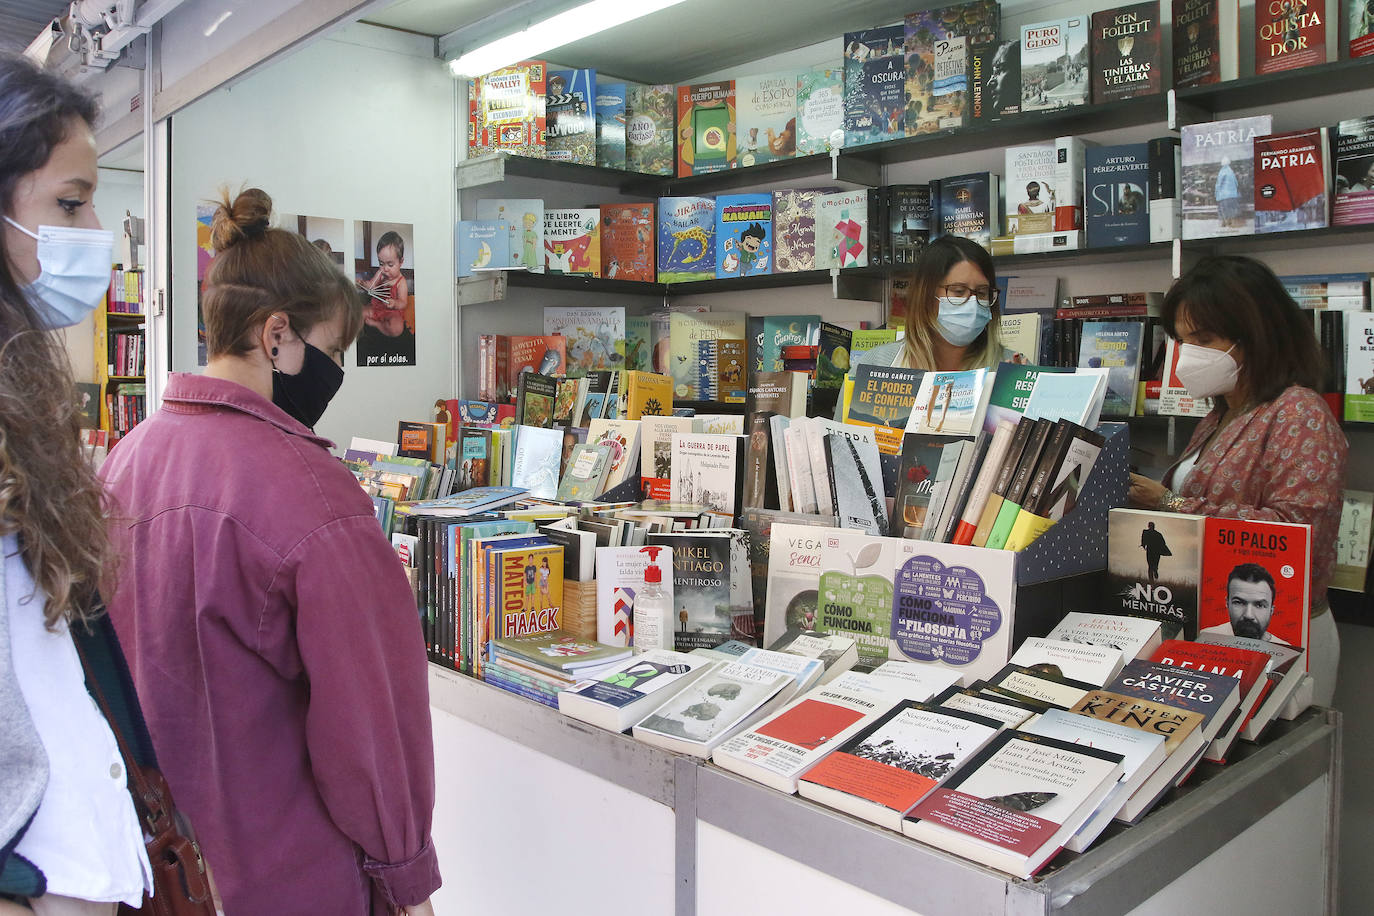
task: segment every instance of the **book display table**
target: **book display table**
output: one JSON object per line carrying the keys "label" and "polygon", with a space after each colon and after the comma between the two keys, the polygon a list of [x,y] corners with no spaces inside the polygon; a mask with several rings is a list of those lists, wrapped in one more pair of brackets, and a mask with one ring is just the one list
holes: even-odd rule
{"label": "book display table", "polygon": [[695,759],[663,752],[625,736],[608,733],[454,672],[430,666],[438,789],[433,831],[445,884],[435,897],[436,911],[523,913],[801,913],[844,912],[898,916],[971,916],[975,914],[1160,914],[1186,912],[1315,913],[1333,911],[1340,798],[1340,716],[1331,710],[1313,708],[1293,721],[1274,723],[1262,744],[1242,743],[1228,766],[1202,765],[1187,785],[1134,828],[1112,827],[1083,855],[1063,854],[1033,882],[1014,879],[803,799],[777,792]]}

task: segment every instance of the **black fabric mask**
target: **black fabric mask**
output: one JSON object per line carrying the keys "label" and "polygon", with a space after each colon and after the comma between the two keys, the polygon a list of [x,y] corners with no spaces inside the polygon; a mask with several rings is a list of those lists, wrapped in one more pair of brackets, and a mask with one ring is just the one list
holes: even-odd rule
{"label": "black fabric mask", "polygon": [[300,373],[289,375],[274,369],[272,400],[274,404],[312,430],[345,379],[343,369],[322,351],[303,340],[305,349],[304,361]]}

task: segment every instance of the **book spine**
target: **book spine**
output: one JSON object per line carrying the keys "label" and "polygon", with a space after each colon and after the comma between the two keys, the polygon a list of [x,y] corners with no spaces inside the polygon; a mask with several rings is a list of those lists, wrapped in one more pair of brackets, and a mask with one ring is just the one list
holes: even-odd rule
{"label": "book spine", "polygon": [[1182,213],[1179,184],[1181,145],[1179,137],[1164,137],[1149,140],[1149,198],[1150,242],[1168,241],[1181,237],[1181,223]]}
{"label": "book spine", "polygon": [[1065,458],[1073,439],[1073,427],[1068,421],[1060,420],[1054,427],[1034,471],[1025,495],[1021,502],[1022,509],[1036,515],[1043,515],[1041,503]]}

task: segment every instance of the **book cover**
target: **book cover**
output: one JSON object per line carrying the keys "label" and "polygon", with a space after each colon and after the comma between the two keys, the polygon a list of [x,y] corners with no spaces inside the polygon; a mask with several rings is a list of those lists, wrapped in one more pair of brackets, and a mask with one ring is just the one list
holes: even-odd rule
{"label": "book cover", "polygon": [[546,336],[560,335],[565,340],[564,349],[567,357],[565,371],[567,376],[582,376],[594,371],[624,369],[625,335],[626,318],[624,307],[579,307],[545,306],[543,310],[543,329]]}
{"label": "book cover", "polygon": [[1204,417],[1212,410],[1212,399],[1208,398],[1195,399],[1190,395],[1177,374],[1177,367],[1180,351],[1177,341],[1167,336],[1165,358],[1159,398],[1158,413],[1163,416],[1183,416]]}
{"label": "book cover", "polygon": [[1310,528],[1287,523],[1213,517],[1207,519],[1202,560],[1202,576],[1198,604],[1198,631],[1242,636],[1302,648],[1307,648],[1310,569]]}
{"label": "book cover", "polygon": [[673,597],[677,623],[674,635],[675,650],[685,652],[698,648],[711,648],[732,638],[732,579],[731,538],[727,535],[698,535],[683,533],[650,533],[645,540],[650,544],[661,544],[671,548],[673,569]]}
{"label": "book cover", "polygon": [[774,414],[770,412],[747,414],[748,440],[742,498],[742,507],[747,508],[775,508],[779,507],[777,480],[774,470],[774,450],[770,419]]}
{"label": "book cover", "polygon": [[[844,421],[903,430],[911,414],[925,374],[922,370],[876,366],[866,363],[858,366],[855,372],[853,392]],[[901,444],[898,436],[896,444]]]}
{"label": "book cover", "polygon": [[1348,22],[1347,38],[1349,57],[1358,58],[1374,54],[1374,10],[1367,3],[1351,2],[1346,7]]}
{"label": "book cover", "polygon": [[1052,318],[1045,314],[1031,312],[1011,314],[1004,313],[998,316],[997,324],[999,337],[1004,348],[1012,352],[1014,359],[1033,365],[1042,362],[1048,354],[1048,341]]}
{"label": "book cover", "polygon": [[641,420],[603,419],[599,418],[591,420],[588,430],[587,443],[605,445],[610,451],[610,462],[603,490],[610,490],[630,479],[636,470],[640,452]]}
{"label": "book cover", "polygon": [[1345,339],[1346,343],[1345,365],[1344,416],[1347,421],[1358,422],[1374,422],[1374,313],[1363,311],[1351,311],[1346,313]]}
{"label": "book cover", "polygon": [[926,372],[923,376],[905,428],[912,432],[965,436],[976,434],[975,426],[982,418],[980,414],[984,390],[989,383],[987,369],[973,369],[953,372]]}
{"label": "book cover", "polygon": [[1088,248],[1149,244],[1151,238],[1148,190],[1150,170],[1148,143],[1085,148],[1085,228]]}
{"label": "book cover", "polygon": [[912,433],[903,437],[900,468],[895,493],[889,533],[895,537],[919,538],[924,526],[936,479],[937,472],[943,460],[946,448],[952,446],[962,447],[968,440],[962,438]]}
{"label": "book cover", "polygon": [[1160,8],[1159,0],[1148,1],[1095,12],[1091,15],[1092,100],[1093,104],[1102,104],[1143,95],[1158,94],[1163,90]]}
{"label": "book cover", "polygon": [[[653,358],[652,349],[652,318],[647,315],[627,315],[626,326],[626,368],[635,371],[651,371]],[[650,263],[654,256],[651,247],[649,255]]]}
{"label": "book cover", "polygon": [[1046,706],[1068,709],[1093,690],[1095,685],[1038,669],[1027,668],[1013,663],[1009,663],[985,679],[985,692],[1010,696],[1025,702],[1037,703]]}
{"label": "book cover", "polygon": [[718,435],[674,433],[672,440],[672,462],[670,496],[673,502],[704,506],[732,516],[740,509],[739,496],[742,470],[742,459],[739,437]]}
{"label": "book cover", "polygon": [[537,273],[544,273],[544,205],[541,199],[499,199],[478,199],[476,206],[476,220],[491,222],[505,222],[509,228],[509,266],[513,269],[522,269]]}
{"label": "book cover", "polygon": [[794,69],[741,77],[735,80],[738,126],[737,146],[740,168],[794,157],[797,147],[797,96],[798,74]]}
{"label": "book cover", "polygon": [[601,274],[604,278],[651,283],[656,281],[655,260],[655,228],[654,203],[636,204],[603,204],[600,209],[600,238]]}
{"label": "book cover", "polygon": [[1002,221],[1002,200],[1000,190],[1000,176],[986,172],[980,172],[940,179],[938,202],[934,207],[939,215],[935,235],[955,235],[968,238],[986,248],[991,248],[992,236],[1000,234]]}
{"label": "book cover", "polygon": [[705,757],[720,743],[739,730],[768,708],[768,704],[791,680],[785,675],[738,663],[732,663],[715,668],[686,688],[634,727],[634,737],[654,743],[663,736],[671,740],[664,746]]}
{"label": "book cover", "polygon": [[1120,651],[1125,661],[1149,656],[1162,640],[1160,624],[1156,621],[1107,613],[1069,612],[1047,636],[1051,639],[1113,648]]}
{"label": "book cover", "polygon": [[[774,639],[810,630],[850,636],[857,642],[860,664],[875,665],[887,660],[892,610],[892,569],[895,541],[844,529],[819,530],[799,535],[792,526],[775,526],[774,557],[779,551],[776,538],[780,528],[786,540],[819,541],[814,551],[818,558],[808,574],[810,599],[799,593],[786,605],[785,620],[775,622],[771,614],[766,637],[776,634]],[[770,568],[769,605],[773,605],[775,582]],[[799,563],[802,557],[791,555],[788,563]]]}
{"label": "book cover", "polygon": [[658,281],[666,283],[714,279],[716,263],[715,226],[715,199],[702,197],[668,197],[658,199],[657,257]]}
{"label": "book cover", "polygon": [[784,347],[817,345],[821,320],[819,315],[765,315],[753,338],[753,372],[784,372],[782,353]]}
{"label": "book cover", "polygon": [[1099,646],[1072,641],[1034,637],[1028,637],[1010,658],[1010,663],[1054,676],[1067,678],[1101,687],[1117,675],[1125,661],[1122,651],[1109,646]]}
{"label": "book cover", "polygon": [[773,237],[772,198],[770,192],[758,193],[719,195],[715,201],[716,277],[720,279],[764,275],[772,272]]}
{"label": "book cover", "polygon": [[671,495],[672,436],[677,433],[691,433],[693,428],[692,418],[670,416],[652,415],[641,418],[641,443],[640,466],[641,482],[646,499],[669,500]]}
{"label": "book cover", "polygon": [[1143,617],[1161,624],[1167,637],[1195,638],[1198,631],[1199,605],[1205,518],[1199,516],[1130,509],[1113,509],[1109,512],[1107,587],[1103,608],[1126,615]]}
{"label": "book cover", "polygon": [[458,252],[457,261],[459,277],[471,276],[476,272],[506,269],[510,268],[510,234],[508,224],[498,221],[463,220],[458,225]]}
{"label": "book cover", "polygon": [[595,552],[597,603],[597,640],[608,645],[633,645],[634,602],[643,583],[645,570],[652,565],[658,567],[664,584],[671,582],[671,557],[667,551],[654,550],[649,551],[637,546],[597,546]]}
{"label": "book cover", "polygon": [[996,41],[1000,30],[1000,5],[987,0],[969,2],[907,14],[904,23],[904,46],[906,73],[906,132],[908,136],[962,126],[968,122],[969,72],[969,52],[973,46]]}
{"label": "book cover", "polygon": [[493,550],[491,556],[496,572],[494,601],[497,613],[493,639],[519,637],[561,629],[562,616],[563,549],[560,545],[513,547]]}
{"label": "book cover", "polygon": [[[715,391],[717,399],[726,404],[744,404],[747,397],[747,342],[743,339],[720,338],[716,342],[716,366],[717,374]],[[731,428],[738,434],[743,435],[742,422]]]}
{"label": "book cover", "polygon": [[797,122],[796,155],[803,156],[830,152],[832,146],[843,144],[845,117],[844,72],[841,68],[817,67],[800,73],[797,78],[796,103]]}
{"label": "book cover", "polygon": [[863,267],[869,264],[869,200],[870,190],[862,190],[824,194],[817,198],[815,241],[816,246],[815,269],[829,269]]}
{"label": "book cover", "polygon": [[611,82],[598,79],[596,83],[595,106],[596,141],[596,164],[603,168],[626,169],[626,122],[627,84],[623,82]]}
{"label": "book cover", "polygon": [[1067,18],[1052,20],[1026,25],[1021,28],[1021,72],[1022,112],[1053,109],[1086,104],[1089,98],[1088,60],[1089,46],[1089,21],[1087,16],[1072,16]]}
{"label": "book cover", "polygon": [[[673,386],[672,379],[665,375],[645,372],[625,372],[621,377],[625,380],[622,384],[624,403],[624,414],[627,419],[636,420],[649,416],[662,416],[670,414],[673,409]],[[607,414],[612,413],[608,407]]]}
{"label": "book cover", "polygon": [[708,659],[669,650],[654,649],[624,660],[607,673],[559,692],[559,710],[569,716],[616,731],[623,731],[631,727],[638,718],[642,718],[646,706],[662,704],[714,667],[715,663]]}
{"label": "book cover", "polygon": [[670,318],[670,344],[669,361],[674,397],[685,400],[717,400],[717,340],[742,340],[747,336],[744,313],[720,312],[688,312],[674,311]]}
{"label": "book cover", "polygon": [[[1221,695],[1228,694],[1228,687],[1237,694],[1236,708],[1226,713],[1219,727],[1214,730],[1214,738],[1203,759],[1225,762],[1230,745],[1247,725],[1271,686],[1268,677],[1274,660],[1269,653],[1248,648],[1201,641],[1170,640],[1163,643],[1150,659],[1156,666],[1156,687],[1178,683],[1168,679],[1177,677],[1177,672],[1168,669],[1181,669],[1187,672],[1189,692],[1204,691]],[[1213,675],[1239,681],[1238,690],[1227,681],[1214,680]]]}
{"label": "book cover", "polygon": [[962,546],[904,539],[897,543],[895,562],[896,577],[891,610],[892,643],[889,656],[895,659],[937,663],[958,670],[965,682],[997,673],[1010,657],[1015,597],[1014,555],[1005,551],[970,551]]}
{"label": "book cover", "polygon": [[547,144],[547,159],[595,166],[597,162],[596,71],[588,69],[576,70],[549,69],[546,90]]}
{"label": "book cover", "polygon": [[844,381],[850,368],[850,349],[853,333],[847,328],[824,321],[821,326],[812,389],[813,411],[816,415],[829,417],[834,415]]}
{"label": "book cover", "polygon": [[802,795],[847,811],[893,829],[901,829],[901,818],[998,733],[1000,722],[980,715],[905,699],[837,747],[807,771],[798,787]]}
{"label": "book cover", "polygon": [[478,341],[478,399],[486,401],[503,403],[508,401],[509,365],[509,338],[504,335],[482,334]]}
{"label": "book cover", "polygon": [[1271,133],[1272,119],[1267,115],[1182,126],[1181,170],[1182,228],[1184,239],[1251,234],[1254,230],[1254,138]]}
{"label": "book cover", "polygon": [[[787,651],[775,642],[768,642],[767,611],[771,563],[772,531],[775,524],[783,524],[802,527],[833,527],[835,519],[830,515],[808,515],[772,509],[744,508],[740,516],[740,525],[748,534],[748,554],[751,576],[751,592],[754,603],[755,631],[763,636],[767,646]],[[797,630],[799,634],[807,631]]]}
{"label": "book cover", "polygon": [[541,158],[545,157],[546,135],[546,64],[541,61],[525,61],[489,73],[473,81],[471,92],[475,104],[470,109],[468,147],[470,157],[504,151],[517,155]]}
{"label": "book cover", "polygon": [[734,80],[726,80],[712,83],[681,86],[677,87],[677,173],[680,178],[736,168],[737,159],[736,112],[736,97]]}
{"label": "book cover", "polygon": [[1222,79],[1222,52],[1221,48],[1220,9],[1230,0],[1172,0],[1173,88],[1182,89],[1216,83]]}
{"label": "book cover", "polygon": [[1150,157],[1149,200],[1150,242],[1166,241],[1181,238],[1181,223],[1182,219],[1180,178],[1181,172],[1181,141],[1179,137],[1168,136],[1149,140]]}
{"label": "book cover", "polygon": [[889,248],[891,263],[899,265],[912,265],[930,242],[932,230],[932,209],[931,190],[928,184],[892,185],[887,188],[889,196],[888,218]]}
{"label": "book cover", "polygon": [[999,41],[995,39],[984,43],[976,42],[970,47],[969,60],[970,82],[970,118],[973,123],[986,123],[1014,117],[1021,111],[1021,72],[1020,67],[1021,49],[1020,40]]}
{"label": "book cover", "polygon": [[639,173],[668,176],[674,175],[675,157],[674,135],[676,94],[673,85],[644,85],[632,84],[627,87],[626,110],[626,166],[628,170]]}
{"label": "book cover", "polygon": [[1180,748],[1185,746],[1191,733],[1202,728],[1206,720],[1206,713],[1162,701],[1120,693],[1113,690],[1095,690],[1076,703],[1070,712],[1164,736],[1166,753],[1171,756]]}
{"label": "book cover", "polygon": [[553,426],[558,380],[553,377],[534,372],[524,372],[519,376],[515,420],[516,425],[549,428]]}
{"label": "book cover", "polygon": [[1328,226],[1328,190],[1331,178],[1327,129],[1323,127],[1254,138],[1255,184],[1254,188],[1255,232],[1262,233],[1319,228]]}
{"label": "book cover", "polygon": [[1259,75],[1310,66],[1327,62],[1325,7],[1321,0],[1276,0],[1268,4],[1257,4],[1255,8],[1255,73]]}
{"label": "book cover", "polygon": [[522,425],[518,426],[510,477],[512,486],[527,489],[530,496],[547,499],[555,499],[560,476],[559,471],[564,436],[561,430]]}
{"label": "book cover", "polygon": [[807,189],[774,190],[772,204],[774,260],[773,273],[784,273],[814,270],[816,258],[816,202],[822,191]]}
{"label": "book cover", "polygon": [[[1242,694],[1241,680],[1237,674],[1200,669],[1192,662],[1183,672],[1176,664],[1159,662],[1158,657],[1169,652],[1165,647],[1180,645],[1206,645],[1180,641],[1167,641],[1155,652],[1154,660],[1134,660],[1126,664],[1120,674],[1107,685],[1105,689],[1137,700],[1162,704],[1199,713],[1203,716],[1202,730],[1208,742],[1224,729],[1231,715],[1238,707]],[[1205,654],[1230,651],[1222,647],[1208,646],[1200,650]]]}
{"label": "book cover", "polygon": [[1079,367],[1107,369],[1107,389],[1101,414],[1105,417],[1129,417],[1135,415],[1144,325],[1140,322],[1128,321],[1084,321],[1082,329],[1082,338],[1077,363]]}
{"label": "book cover", "polygon": [[1041,709],[1034,705],[1015,700],[1007,696],[983,693],[974,688],[964,688],[954,684],[935,696],[930,702],[942,707],[970,712],[998,721],[1008,728],[1015,728],[1040,713]]}
{"label": "book cover", "polygon": [[586,209],[549,209],[545,211],[544,247],[546,272],[557,275],[600,276],[601,259],[600,250],[600,211],[596,208]]}
{"label": "book cover", "polygon": [[824,435],[825,456],[829,467],[830,483],[834,496],[834,511],[842,527],[863,531],[875,535],[885,534],[888,524],[883,483],[877,448],[872,438],[860,438],[841,432],[829,432]]}
{"label": "book cover", "polygon": [[1011,235],[1053,232],[1057,202],[1056,151],[1053,142],[1022,146],[1008,147],[1005,151],[1005,173],[1003,185],[1005,196],[1006,232]]}
{"label": "book cover", "polygon": [[757,372],[749,388],[745,411],[746,416],[778,414],[787,417],[805,416],[807,380],[806,374],[799,372],[770,372]]}
{"label": "book cover", "polygon": [[903,50],[905,39],[904,26],[898,25],[844,34],[844,146],[852,147],[904,136],[905,88],[906,77]]}

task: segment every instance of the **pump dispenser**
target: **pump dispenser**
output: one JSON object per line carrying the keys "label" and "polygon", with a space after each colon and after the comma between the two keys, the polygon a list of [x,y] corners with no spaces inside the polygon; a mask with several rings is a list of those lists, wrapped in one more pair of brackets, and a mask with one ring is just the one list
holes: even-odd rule
{"label": "pump dispenser", "polygon": [[652,649],[673,649],[673,601],[670,582],[664,583],[661,569],[657,564],[659,552],[668,549],[661,545],[649,545],[640,549],[648,555],[649,561],[645,568],[643,587],[635,599],[633,615],[633,644],[637,652]]}

